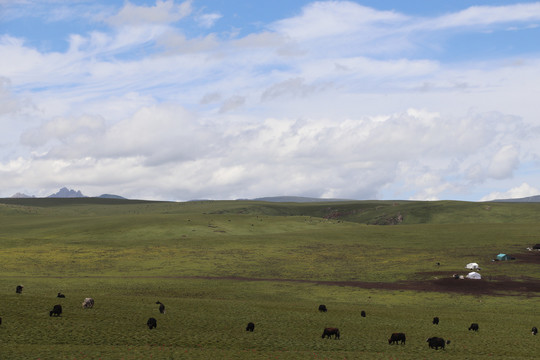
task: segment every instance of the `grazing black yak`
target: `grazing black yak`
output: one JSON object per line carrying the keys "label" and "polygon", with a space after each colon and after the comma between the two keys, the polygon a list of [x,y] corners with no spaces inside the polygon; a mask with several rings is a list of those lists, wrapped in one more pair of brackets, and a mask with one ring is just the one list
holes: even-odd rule
{"label": "grazing black yak", "polygon": [[329,338],[333,335],[335,339],[340,339],[340,333],[338,328],[325,328],[322,335],[323,340],[325,337]]}
{"label": "grazing black yak", "polygon": [[55,316],[60,316],[62,312],[62,306],[58,304],[56,305],[54,305],[53,310],[50,311],[49,315],[50,317],[54,315]]}
{"label": "grazing black yak", "polygon": [[366,317],[366,312],[362,310],[361,313],[361,317]]}
{"label": "grazing black yak", "polygon": [[327,312],[327,310],[326,306],[321,304],[318,309],[320,312]]}
{"label": "grazing black yak", "polygon": [[2,318],[0,316],[0,326],[2,323]]}
{"label": "grazing black yak", "polygon": [[57,295],[58,298],[65,298],[65,295],[59,292]]}
{"label": "grazing black yak", "polygon": [[401,344],[405,344],[406,340],[406,337],[404,333],[392,333],[390,338],[388,340],[389,344],[398,344],[398,340],[399,342],[400,340]]}
{"label": "grazing black yak", "polygon": [[157,320],[154,318],[152,317],[147,320],[147,325],[149,329],[152,329],[157,327]]}
{"label": "grazing black yak", "polygon": [[439,319],[438,317],[434,317],[432,323],[436,325],[440,324],[439,323]]}
{"label": "grazing black yak", "polygon": [[93,308],[94,304],[94,299],[92,298],[85,298],[82,304],[83,309],[89,308]]}
{"label": "grazing black yak", "polygon": [[19,294],[21,294],[24,287],[25,286],[19,285],[17,285],[16,289],[16,293]]}
{"label": "grazing black yak", "polygon": [[479,329],[479,325],[476,323],[472,323],[468,329],[469,330],[478,331]]}
{"label": "grazing black yak", "polygon": [[253,332],[254,330],[255,324],[253,322],[249,322],[247,325],[246,330],[247,331]]}
{"label": "grazing black yak", "polygon": [[439,347],[443,349],[445,348],[445,344],[449,344],[450,342],[449,340],[445,342],[446,341],[442,338],[436,337],[431,337],[427,339],[430,348],[435,348],[433,349],[438,350]]}
{"label": "grazing black yak", "polygon": [[536,335],[538,332],[537,328],[535,327],[533,327],[531,331],[533,335]]}
{"label": "grazing black yak", "polygon": [[159,306],[159,310],[161,314],[165,314],[165,308],[164,304],[163,304],[159,301],[158,301],[155,303],[161,305]]}

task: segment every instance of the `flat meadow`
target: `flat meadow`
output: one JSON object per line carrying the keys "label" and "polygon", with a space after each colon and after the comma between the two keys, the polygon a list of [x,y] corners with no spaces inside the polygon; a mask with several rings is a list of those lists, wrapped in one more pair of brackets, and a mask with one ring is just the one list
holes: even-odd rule
{"label": "flat meadow", "polygon": [[[531,359],[540,357],[540,335],[530,335],[532,326],[540,326],[539,301],[540,272],[535,253],[525,248],[539,242],[540,204],[437,202],[398,202],[268,203],[248,201],[200,201],[184,203],[86,199],[0,199],[0,359],[471,359]],[[483,280],[453,280],[453,273],[467,275],[466,263],[479,262]],[[425,338],[439,336],[451,341],[444,350],[429,349]],[[388,345],[388,338],[392,332],[406,332],[406,345]],[[320,338],[325,327],[340,327],[341,340]],[[397,225],[370,225],[400,214],[404,221]],[[515,256],[517,260],[500,262],[491,261],[501,251]],[[96,299],[93,309],[83,309],[81,303],[86,296]],[[54,304],[61,304],[64,312],[58,317],[48,316]],[[145,323],[149,317],[157,318],[157,328],[149,330]],[[478,333],[467,330],[472,321],[480,325]],[[159,314],[157,300],[166,305],[166,314]],[[244,330],[249,321],[256,323],[253,333]],[[24,285],[23,293],[15,294],[15,286]],[[328,312],[317,311],[319,304],[326,304]],[[434,315],[440,318],[439,326],[431,324]],[[66,298],[56,298],[58,292],[65,294]]]}

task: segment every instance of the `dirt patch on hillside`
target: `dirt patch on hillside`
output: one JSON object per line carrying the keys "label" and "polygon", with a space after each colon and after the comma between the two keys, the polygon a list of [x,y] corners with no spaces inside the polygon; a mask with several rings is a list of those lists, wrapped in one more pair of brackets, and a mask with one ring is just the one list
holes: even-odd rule
{"label": "dirt patch on hillside", "polygon": [[443,278],[419,281],[403,281],[391,283],[382,283],[360,282],[319,282],[323,284],[332,285],[350,286],[373,289],[392,290],[404,290],[430,292],[451,293],[457,293],[473,295],[500,295],[502,296],[515,295],[540,296],[540,281],[535,279],[511,280],[505,279],[488,281],[490,280],[455,279],[449,276]]}
{"label": "dirt patch on hillside", "polygon": [[[427,280],[388,282],[344,281],[326,281],[295,279],[271,278],[255,278],[231,276],[144,276],[137,275],[113,276],[83,276],[87,278],[157,279],[195,279],[220,281],[225,280],[229,281],[299,283],[317,284],[328,286],[354,287],[368,289],[399,291],[414,291],[448,293],[456,293],[469,295],[516,296],[540,297],[540,280],[528,277],[510,278],[502,276],[479,280],[465,279],[454,279],[451,275],[440,272],[422,273],[422,277],[430,274],[433,278]],[[77,276],[52,276],[56,278],[80,278]],[[47,278],[51,276],[42,276]]]}
{"label": "dirt patch on hillside", "polygon": [[524,279],[516,280],[506,279],[488,280],[482,279],[478,280],[466,279],[455,279],[451,277],[436,279],[432,280],[415,282],[404,282],[402,285],[408,290],[426,291],[458,293],[473,295],[498,295],[502,296],[515,295],[540,296],[540,281],[533,279]]}
{"label": "dirt patch on hillside", "polygon": [[[375,289],[395,291],[414,291],[448,293],[454,293],[472,295],[519,296],[540,297],[540,279],[524,276],[515,277],[499,276],[485,276],[480,280],[466,279],[454,279],[452,273],[444,271],[431,271],[417,274],[419,280],[407,280],[395,282],[338,281],[325,281],[290,279],[269,278],[219,277],[198,277],[206,279],[217,279],[241,281],[260,281],[309,283],[334,286],[355,287],[367,289]],[[483,267],[500,266],[522,263],[540,264],[540,251],[529,251],[513,255],[517,260],[501,261],[495,261],[488,263]]]}
{"label": "dirt patch on hillside", "polygon": [[308,283],[333,286],[354,287],[369,289],[400,291],[401,290],[446,293],[457,293],[471,295],[521,296],[535,297],[540,296],[540,280],[528,278],[520,278],[519,280],[502,278],[498,279],[486,280],[457,279],[447,276],[447,277],[430,280],[412,281],[402,281],[390,283],[382,282],[342,281],[324,281],[266,278],[222,277],[190,277],[192,278],[214,280],[253,281],[259,281],[301,283]]}

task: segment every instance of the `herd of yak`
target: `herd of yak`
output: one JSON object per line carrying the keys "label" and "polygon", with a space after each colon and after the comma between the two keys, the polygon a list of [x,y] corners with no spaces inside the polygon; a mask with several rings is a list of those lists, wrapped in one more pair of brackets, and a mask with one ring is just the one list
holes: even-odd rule
{"label": "herd of yak", "polygon": [[[430,349],[431,348],[437,350],[440,348],[445,350],[445,345],[450,344],[450,340],[445,340],[439,337],[431,337],[426,340]],[[392,333],[388,341],[389,345],[396,344],[406,344],[406,337],[405,333]],[[330,338],[333,336],[335,340],[340,338],[340,332],[338,328],[333,327],[329,327],[324,329],[322,336],[322,338]],[[467,330],[472,331],[478,331],[479,327],[478,323],[472,323]],[[324,305],[319,305],[319,312],[327,312],[327,307]],[[432,321],[433,325],[438,325],[440,321],[438,317],[434,317]],[[532,327],[531,333],[535,336],[538,332],[537,327]],[[366,318],[366,312],[361,310],[361,316]],[[253,323],[249,323],[253,326],[254,327]]]}
{"label": "herd of yak", "polygon": [[[429,347],[436,350],[440,349],[445,349],[445,345],[449,344],[451,340],[445,340],[439,337],[431,337],[426,340]],[[323,330],[322,338],[329,338],[340,339],[340,333],[339,328],[332,327],[328,327]],[[406,344],[406,335],[403,333],[392,333],[388,341],[389,345],[396,344]],[[50,317],[54,316],[59,317],[62,313],[62,306],[57,303],[49,313]],[[83,309],[92,308],[94,305],[94,298],[85,298],[82,304]],[[149,329],[157,328],[157,321],[154,317],[150,317],[147,321],[147,325]],[[165,314],[165,306],[159,300],[155,303],[159,305],[159,311],[161,314]],[[245,330],[253,333],[255,326],[254,322],[249,322]],[[478,331],[480,326],[476,323],[472,323],[467,330]],[[326,305],[320,305],[318,309],[321,312],[328,312]],[[23,289],[23,285],[18,285],[16,288],[16,293],[21,294]],[[432,322],[435,326],[439,324],[439,317],[434,317]],[[539,332],[536,327],[532,327],[531,334],[535,335]],[[65,298],[64,294],[58,292],[57,297],[60,298]],[[366,318],[366,312],[361,310],[361,316]],[[0,326],[2,323],[2,319],[0,316]]]}
{"label": "herd of yak", "polygon": [[[445,350],[445,345],[449,344],[450,340],[445,340],[439,337],[431,337],[427,339],[428,346],[436,350],[440,348]],[[389,345],[396,344],[406,344],[406,337],[405,333],[392,333],[388,341]],[[340,339],[340,333],[339,328],[332,327],[328,327],[323,330],[322,338],[331,338],[332,336],[336,339]],[[469,327],[469,331],[470,330],[478,331],[478,324],[474,323]],[[327,312],[327,307],[324,305],[319,305],[319,312]],[[438,325],[439,323],[439,318],[435,317],[433,320],[433,324]],[[366,312],[362,310],[361,315],[362,317],[366,317]]]}

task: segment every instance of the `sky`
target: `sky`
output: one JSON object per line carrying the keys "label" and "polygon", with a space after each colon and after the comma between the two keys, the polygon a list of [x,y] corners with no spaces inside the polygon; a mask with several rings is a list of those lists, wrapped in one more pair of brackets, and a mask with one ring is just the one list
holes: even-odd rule
{"label": "sky", "polygon": [[46,197],[64,186],[90,196],[113,194],[135,199],[182,201],[197,199],[231,200],[283,195],[364,200],[447,200],[484,201],[499,198],[518,198],[540,194],[540,5],[540,1],[402,0],[312,1],[304,0],[71,0],[0,0],[0,197],[9,197],[16,193]]}

